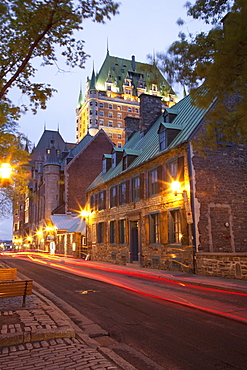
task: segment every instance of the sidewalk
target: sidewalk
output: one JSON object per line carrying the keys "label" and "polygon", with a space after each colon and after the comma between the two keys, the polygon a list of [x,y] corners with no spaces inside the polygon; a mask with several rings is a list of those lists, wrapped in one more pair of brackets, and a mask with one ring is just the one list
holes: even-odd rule
{"label": "sidewalk", "polygon": [[26,297],[26,307],[22,309],[22,297],[1,298],[0,303],[0,370],[33,369],[33,368],[41,370],[46,368],[50,370],[57,369],[61,370],[74,369],[106,370],[115,369],[122,369],[135,370],[135,368],[109,349],[102,346],[97,342],[86,334],[76,325],[59,309],[50,301],[34,290],[32,295]]}

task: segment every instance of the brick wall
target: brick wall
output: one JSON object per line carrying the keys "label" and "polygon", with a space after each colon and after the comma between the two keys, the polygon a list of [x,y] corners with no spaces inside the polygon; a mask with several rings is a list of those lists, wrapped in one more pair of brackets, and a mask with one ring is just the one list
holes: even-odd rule
{"label": "brick wall", "polygon": [[102,160],[103,154],[107,154],[111,153],[113,145],[107,137],[105,133],[101,131],[94,138],[84,150],[75,158],[69,163],[65,171],[66,191],[66,212],[71,211],[80,211],[80,207],[84,208],[86,201],[86,190],[87,188],[102,170]]}

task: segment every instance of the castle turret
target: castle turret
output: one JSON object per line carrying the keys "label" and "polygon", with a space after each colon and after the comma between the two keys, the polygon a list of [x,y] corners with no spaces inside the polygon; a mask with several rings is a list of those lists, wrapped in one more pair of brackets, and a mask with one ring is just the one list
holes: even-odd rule
{"label": "castle turret", "polygon": [[49,150],[46,161],[44,165],[44,173],[45,193],[45,197],[44,204],[45,210],[44,215],[46,220],[51,215],[53,210],[58,207],[60,198],[60,185],[59,187],[60,181],[60,165],[58,161],[58,154],[56,149],[53,145]]}

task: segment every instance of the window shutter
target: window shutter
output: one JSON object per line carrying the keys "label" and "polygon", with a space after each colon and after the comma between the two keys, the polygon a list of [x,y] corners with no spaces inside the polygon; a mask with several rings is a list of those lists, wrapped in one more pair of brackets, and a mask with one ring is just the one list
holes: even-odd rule
{"label": "window shutter", "polygon": [[150,234],[149,219],[149,215],[146,215],[145,218],[145,227],[146,239],[146,243],[149,244],[150,244]]}
{"label": "window shutter", "polygon": [[158,194],[161,193],[164,188],[163,186],[162,175],[162,165],[160,165],[160,167],[159,165],[157,169],[158,179]]}
{"label": "window shutter", "polygon": [[160,213],[160,240],[161,244],[167,244],[168,242],[168,213],[164,211]]}
{"label": "window shutter", "polygon": [[130,202],[130,181],[126,181],[126,203]]}
{"label": "window shutter", "polygon": [[94,204],[94,210],[97,211],[98,209],[98,193],[97,193],[93,196],[95,197]]}
{"label": "window shutter", "polygon": [[181,231],[183,236],[182,239],[182,244],[185,245],[189,245],[189,241],[188,228],[188,223],[187,225],[185,210],[181,210],[180,212],[181,216]]}
{"label": "window shutter", "polygon": [[183,157],[179,157],[178,160],[178,181],[183,182],[184,180],[184,157],[182,156]]}
{"label": "window shutter", "polygon": [[150,173],[148,170],[148,173],[147,171],[145,175],[146,179],[146,198],[149,198],[150,194],[149,186],[150,180]]}
{"label": "window shutter", "polygon": [[140,199],[143,199],[144,197],[144,173],[141,173],[140,176]]}
{"label": "window shutter", "polygon": [[133,198],[132,193],[132,183],[133,179],[131,179],[128,181],[129,185],[129,200],[131,203]]}
{"label": "window shutter", "polygon": [[115,203],[117,207],[119,204],[119,185],[116,185],[116,198]]}
{"label": "window shutter", "polygon": [[106,209],[106,190],[104,190],[103,193],[103,209]]}

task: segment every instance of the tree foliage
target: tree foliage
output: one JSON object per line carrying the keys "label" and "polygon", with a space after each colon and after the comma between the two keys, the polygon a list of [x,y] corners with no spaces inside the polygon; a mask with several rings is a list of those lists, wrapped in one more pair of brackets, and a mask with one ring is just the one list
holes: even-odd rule
{"label": "tree foliage", "polygon": [[[179,40],[173,43],[166,54],[160,53],[158,57],[160,65],[167,74],[170,81],[176,81],[189,88],[195,104],[200,107],[206,108],[215,100],[214,106],[207,118],[207,143],[214,143],[217,135],[223,136],[225,141],[230,141],[247,143],[247,69],[247,29],[246,25],[247,13],[247,0],[196,0],[194,5],[186,4],[189,15],[196,19],[201,19],[212,26],[208,32],[201,32],[195,35],[186,35],[182,31],[179,35]],[[200,85],[204,86],[198,92],[197,88]]]}
{"label": "tree foliage", "polygon": [[[96,22],[102,23],[113,15],[117,14],[119,4],[112,0],[0,0],[0,162],[9,161],[14,168],[15,187],[25,190],[26,169],[24,165],[28,162],[28,153],[25,149],[25,137],[18,132],[17,122],[21,113],[30,108],[26,106],[14,106],[8,96],[9,89],[14,87],[20,90],[22,94],[28,97],[31,110],[35,113],[38,108],[45,109],[47,101],[55,91],[49,84],[34,82],[36,70],[34,66],[34,59],[40,61],[43,68],[57,63],[57,53],[60,49],[66,65],[72,68],[76,66],[82,67],[87,56],[84,50],[84,40],[76,39],[75,34],[82,29],[83,20],[89,18]],[[11,196],[11,186],[6,186],[5,196],[0,196],[0,207],[8,208],[9,203],[6,199]],[[0,212],[0,218],[4,213]],[[0,184],[2,194],[2,188]]]}

